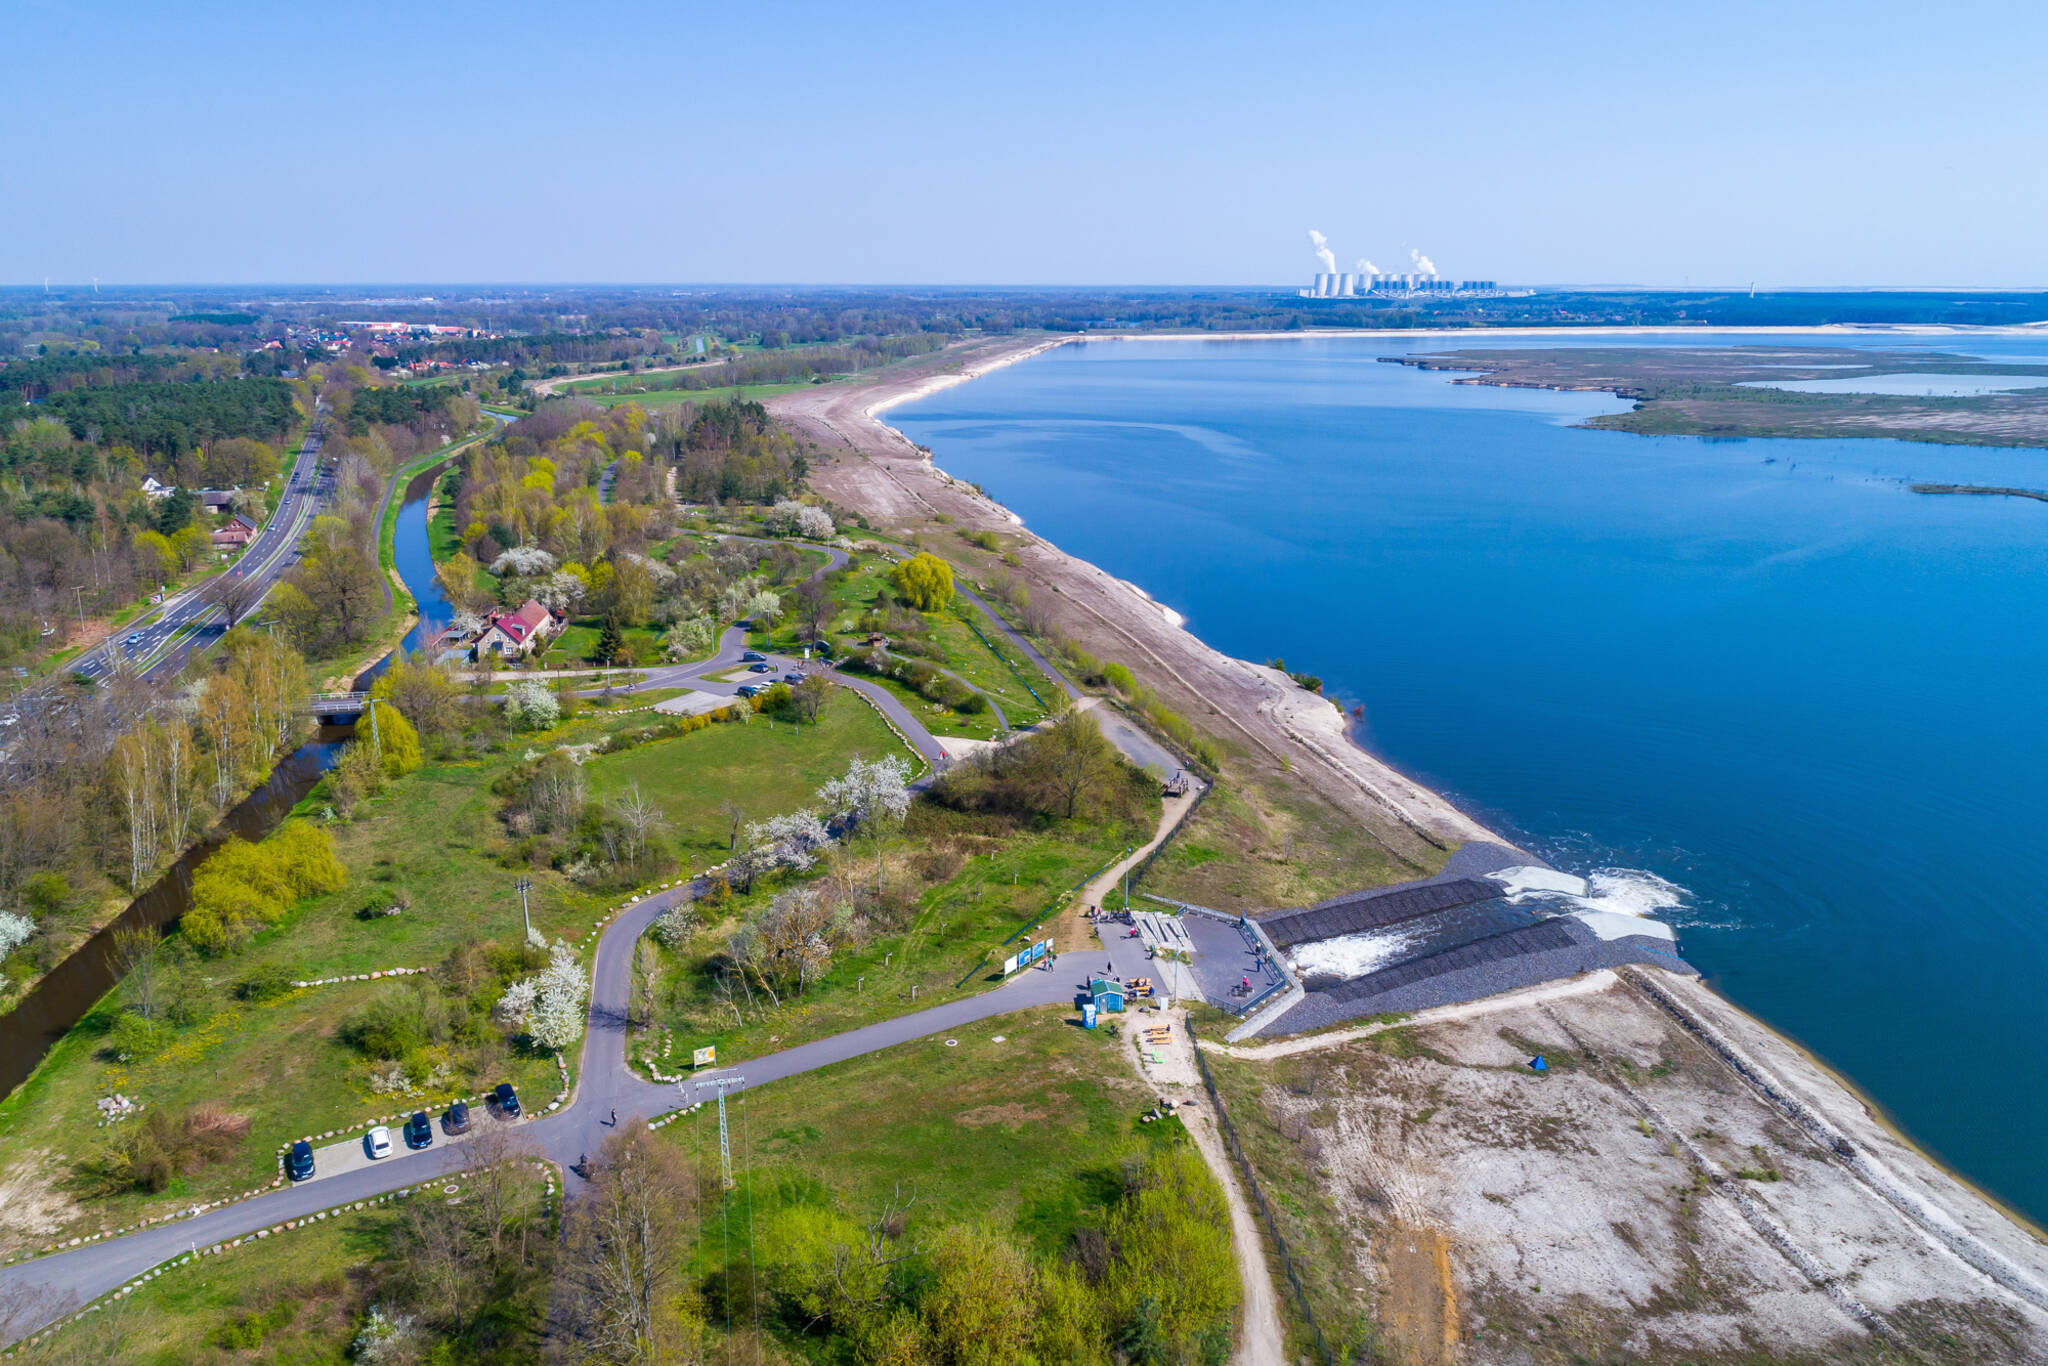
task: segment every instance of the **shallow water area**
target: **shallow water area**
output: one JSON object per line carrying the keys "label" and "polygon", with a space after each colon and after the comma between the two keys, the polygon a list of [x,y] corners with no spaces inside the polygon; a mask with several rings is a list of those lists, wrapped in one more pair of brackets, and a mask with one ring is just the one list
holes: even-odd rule
{"label": "shallow water area", "polygon": [[1380,358],[1480,346],[1833,345],[1995,356],[2002,365],[2048,365],[2048,335],[1859,329],[1801,335],[1721,333],[1102,342],[1069,345],[889,412],[952,475],[979,483],[1053,543],[1141,586],[1221,651],[1319,674],[1343,704],[1364,706],[1360,740],[1556,866],[1588,879],[1588,910],[1652,915],[1679,930],[1681,950],[1720,990],[1847,1073],[1940,1157],[2036,1218],[2048,1222],[2048,1181],[2030,1137],[2048,1124],[2048,1095],[2013,1082],[2048,1070],[2048,890],[2029,857],[2048,814],[2048,735],[2036,720],[2048,659],[2048,506],[2025,499],[1929,499],[1912,482],[2048,487],[2048,452],[1872,441],[1709,440],[1589,431],[1574,424],[1627,406],[1611,396],[1461,384]]}
{"label": "shallow water area", "polygon": [[2011,374],[2007,375],[1954,375],[1930,373],[1901,373],[1803,380],[1756,380],[1740,382],[1738,387],[1765,388],[1794,392],[1833,394],[1862,394],[1919,397],[1961,397],[2020,392],[2048,387],[2048,375]]}

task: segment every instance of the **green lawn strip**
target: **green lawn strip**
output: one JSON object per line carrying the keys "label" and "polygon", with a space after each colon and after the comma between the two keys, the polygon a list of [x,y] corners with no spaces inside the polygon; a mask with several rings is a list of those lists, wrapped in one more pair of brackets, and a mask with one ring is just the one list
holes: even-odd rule
{"label": "green lawn strip", "polygon": [[452,469],[437,482],[434,496],[438,503],[428,521],[427,527],[431,560],[437,565],[444,563],[462,548],[460,529],[455,525],[456,495],[461,477],[460,469]]}
{"label": "green lawn strip", "polygon": [[[542,659],[547,668],[575,667],[585,663],[596,663],[595,651],[602,634],[602,622],[595,618],[573,619],[550,643]],[[656,664],[662,661],[662,629],[651,626],[622,628],[622,638],[637,664]]]}
{"label": "green lawn strip", "polygon": [[854,756],[876,759],[903,754],[902,746],[874,710],[858,699],[837,694],[828,699],[816,723],[798,726],[757,717],[749,724],[720,725],[597,758],[585,768],[592,796],[610,799],[637,782],[643,798],[662,808],[675,846],[692,870],[726,859],[729,824],[719,809],[727,799],[736,802],[753,822],[810,805],[820,784],[843,773]]}
{"label": "green lawn strip", "polygon": [[973,685],[995,697],[1012,720],[1013,728],[1022,728],[1044,717],[1052,699],[1060,695],[1060,689],[999,634],[998,628],[973,605],[957,599],[949,612],[928,614],[935,641],[947,652],[946,664]]}
{"label": "green lawn strip", "polygon": [[947,1223],[986,1223],[1013,1234],[1040,1257],[1062,1253],[1075,1227],[1099,1223],[1121,1187],[1120,1164],[1130,1154],[1186,1138],[1178,1120],[1142,1125],[1138,1118],[1153,1099],[1117,1051],[1129,1042],[1076,1028],[1072,1011],[1045,1007],[981,1022],[750,1091],[727,1106],[737,1190],[717,1201],[718,1117],[710,1105],[674,1121],[660,1132],[713,1176],[694,1220],[693,1269],[706,1282],[745,1261],[750,1233],[770,1231],[783,1211],[805,1204],[825,1205],[864,1225],[892,1202],[904,1210],[913,1240]]}
{"label": "green lawn strip", "polygon": [[[675,1031],[677,1048],[717,1044],[721,1058],[738,1061],[988,989],[991,969],[961,980],[985,960],[999,961],[998,946],[1026,924],[1047,923],[1054,899],[1129,843],[1133,831],[1080,821],[1047,823],[1044,827],[989,836],[971,819],[928,806],[914,814],[914,824],[884,845],[885,880],[899,886],[922,881],[945,845],[963,857],[956,872],[914,894],[899,927],[880,929],[859,948],[841,953],[806,993],[775,1008],[759,987],[739,1002],[743,1021],[714,996],[714,969],[727,941],[774,889],[760,889],[744,903],[724,910],[705,908],[696,934],[675,952],[665,951],[659,1022]],[[850,852],[856,859],[870,859],[873,845],[857,842]]]}
{"label": "green lawn strip", "polygon": [[[778,395],[812,387],[810,382],[748,385],[693,389],[656,389],[611,394],[604,389],[615,381],[604,377],[564,386],[563,392],[607,407],[631,403],[647,408],[674,407],[684,403],[705,404],[740,398],[750,401],[760,401]],[[624,388],[640,381],[621,376],[616,382]]]}

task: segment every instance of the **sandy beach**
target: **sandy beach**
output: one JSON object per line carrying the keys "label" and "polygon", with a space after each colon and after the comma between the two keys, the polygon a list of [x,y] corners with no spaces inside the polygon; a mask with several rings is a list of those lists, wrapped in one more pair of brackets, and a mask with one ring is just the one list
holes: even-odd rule
{"label": "sandy beach", "polygon": [[[1727,1131],[1730,1116],[1798,1182],[1727,1190],[1709,1263],[1696,1268],[1721,1300],[1660,1325],[1705,1352],[1729,1351],[1750,1334],[1729,1307],[1749,1288],[1771,1286],[1758,1328],[1775,1345],[1863,1360],[1866,1347],[1919,1340],[1928,1303],[1971,1348],[1947,1360],[2048,1360],[2048,1249],[2033,1231],[1904,1140],[1851,1089],[1800,1048],[1700,985],[1653,970],[1633,970],[1630,979],[1523,1016],[1531,1036],[1648,1065],[1688,1055],[1657,1092],[1627,1084],[1627,1066],[1562,1112],[1582,1141],[1545,1159],[1570,1171],[1574,1226],[1628,1225],[1680,1183],[1720,1169],[1685,1133]],[[965,531],[994,530],[1017,544],[1022,574],[1054,628],[1104,657],[1125,660],[1176,709],[1225,743],[1231,766],[1251,766],[1265,783],[1301,783],[1356,821],[1398,860],[1431,869],[1461,842],[1501,839],[1446,800],[1352,743],[1341,710],[1272,669],[1227,656],[1192,635],[1142,590],[1032,534],[1011,512],[947,473],[879,415],[899,405],[1075,339],[989,341],[871,381],[823,386],[770,399],[769,407],[823,456],[811,479],[819,493],[891,530],[930,532],[936,514]],[[1566,1256],[1534,1213],[1510,1217],[1472,1192],[1505,1172],[1530,1190],[1552,1179],[1499,1143],[1394,1142],[1384,1134],[1369,1160],[1379,1178],[1416,1192],[1407,1217],[1447,1236],[1465,1300],[1501,1308],[1525,1261],[1541,1256],[1548,1290],[1615,1320],[1621,1338],[1658,1257]],[[1447,1038],[1444,1059],[1466,1107],[1520,1107],[1518,1085],[1486,1046]],[[1643,1165],[1641,1134],[1671,1130],[1673,1158]],[[1202,334],[1202,339],[1271,340],[1271,334]],[[1686,1257],[1682,1228],[1667,1255]],[[1358,1124],[1376,1126],[1361,1095]],[[1115,340],[1189,340],[1173,334]]]}

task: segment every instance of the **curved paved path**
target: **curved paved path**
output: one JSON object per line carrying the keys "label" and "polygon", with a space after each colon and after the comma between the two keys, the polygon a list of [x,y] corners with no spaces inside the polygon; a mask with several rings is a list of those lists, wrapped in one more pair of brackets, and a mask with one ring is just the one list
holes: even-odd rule
{"label": "curved paved path", "polygon": [[[0,1269],[0,1307],[16,1294],[32,1295],[34,1303],[11,1322],[0,1321],[0,1346],[36,1330],[170,1259],[350,1202],[367,1199],[461,1169],[464,1150],[460,1142],[418,1151],[402,1149],[366,1168],[313,1179],[138,1232]],[[633,953],[639,938],[662,912],[702,891],[695,882],[635,901],[608,923],[598,942],[588,1023],[571,1102],[562,1111],[518,1124],[517,1134],[565,1172],[566,1197],[574,1199],[584,1184],[570,1169],[582,1156],[599,1151],[615,1110],[620,1123],[655,1117],[716,1093],[679,1084],[649,1083],[626,1063]],[[1087,985],[1077,965],[1022,972],[996,988],[692,1078],[744,1077],[727,1085],[730,1094],[998,1015],[1035,1006],[1074,1001]],[[739,666],[746,635],[731,627],[710,659],[654,670],[626,692],[655,687],[686,686],[728,695],[737,687],[702,677]],[[826,678],[871,697],[936,769],[950,758],[944,746],[886,688],[827,671]],[[1052,679],[1071,685],[1019,636],[1010,635]],[[1159,748],[1142,736],[1148,754],[1125,752],[1143,765]],[[1137,960],[1121,966],[1126,975],[1146,970]],[[1111,957],[1132,951],[1121,941],[1109,947]],[[769,656],[783,667],[804,667],[804,662]]]}

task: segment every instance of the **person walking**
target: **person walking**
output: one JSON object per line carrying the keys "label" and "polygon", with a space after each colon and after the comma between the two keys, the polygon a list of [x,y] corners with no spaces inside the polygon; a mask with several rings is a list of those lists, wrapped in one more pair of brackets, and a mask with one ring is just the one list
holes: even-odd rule
{"label": "person walking", "polygon": [[615,1107],[610,1110],[610,1126],[616,1127],[618,1120],[616,1108]]}

